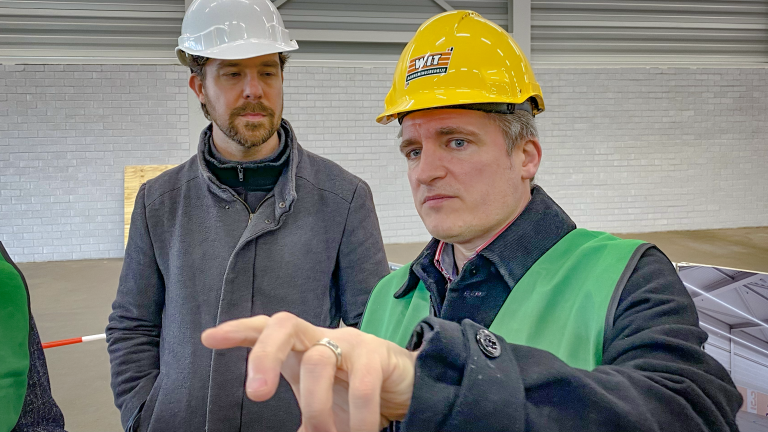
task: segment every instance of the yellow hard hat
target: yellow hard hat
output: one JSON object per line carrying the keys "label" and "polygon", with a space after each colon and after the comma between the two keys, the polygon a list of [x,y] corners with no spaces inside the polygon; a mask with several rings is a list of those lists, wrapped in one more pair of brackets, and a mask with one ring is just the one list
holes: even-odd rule
{"label": "yellow hard hat", "polygon": [[535,115],[544,111],[544,103],[540,87],[535,78],[529,62],[511,36],[502,28],[473,11],[449,11],[431,18],[422,25],[402,53],[396,68],[391,88],[385,100],[385,111],[377,117],[377,123],[386,124],[410,112],[424,109],[462,105],[466,108],[478,109],[482,106],[489,106],[492,112],[514,112],[515,108],[528,110]]}

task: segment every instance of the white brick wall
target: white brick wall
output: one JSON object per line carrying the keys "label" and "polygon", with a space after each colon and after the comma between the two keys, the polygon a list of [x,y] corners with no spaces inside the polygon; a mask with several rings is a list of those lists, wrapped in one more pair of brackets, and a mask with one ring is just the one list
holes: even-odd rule
{"label": "white brick wall", "polygon": [[[614,232],[632,232],[720,228],[768,225],[768,68],[723,69],[659,68],[537,68],[537,78],[542,85],[547,109],[538,119],[544,156],[537,180],[564,208],[580,226]],[[397,125],[381,126],[374,123],[391,82],[392,68],[291,67],[286,77],[286,118],[291,120],[304,146],[334,160],[371,183],[386,243],[419,242],[429,238],[413,207],[403,159],[396,150]]]}
{"label": "white brick wall", "polygon": [[768,68],[710,69],[666,68],[537,69],[537,77],[543,88],[547,110],[539,118],[544,157],[538,181],[564,208],[580,226],[614,232],[634,232],[768,226]]}
{"label": "white brick wall", "polygon": [[307,149],[335,161],[345,168],[364,179],[372,188],[385,243],[404,243],[424,240],[430,238],[415,210],[407,180],[405,160],[398,151],[396,136],[399,130],[397,123],[383,126],[375,122],[376,116],[382,112],[384,98],[390,88],[394,67],[383,68],[323,67],[289,66],[285,78],[285,107],[283,116],[291,122],[302,145]]}
{"label": "white brick wall", "polygon": [[[545,158],[537,179],[581,226],[615,232],[676,230],[768,225],[768,69],[612,68],[536,68],[543,90],[548,109],[539,119]],[[186,70],[172,66],[0,66],[0,237],[19,262],[122,256],[122,168],[129,164],[161,164],[182,162],[189,156]],[[390,84],[393,68],[313,67],[294,64],[286,70],[284,116],[293,124],[302,145],[335,161],[366,180],[373,189],[385,243],[422,241],[429,237],[415,212],[405,176],[405,162],[396,150],[397,125],[380,126],[374,122]]]}
{"label": "white brick wall", "polygon": [[187,75],[183,68],[170,66],[90,65],[0,65],[0,237],[14,259],[21,262],[116,257],[122,256],[123,220],[123,169],[124,165],[180,163],[188,156],[188,107],[185,89]]}

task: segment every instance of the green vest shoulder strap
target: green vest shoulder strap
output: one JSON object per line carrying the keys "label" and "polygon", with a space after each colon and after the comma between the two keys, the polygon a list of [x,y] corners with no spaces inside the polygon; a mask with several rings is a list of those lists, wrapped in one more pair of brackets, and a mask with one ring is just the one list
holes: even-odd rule
{"label": "green vest shoulder strap", "polygon": [[[535,347],[549,351],[571,366],[590,370],[602,362],[603,337],[612,301],[617,302],[622,288],[643,248],[640,240],[623,240],[606,233],[580,229],[576,229],[564,237],[535,263],[515,286],[490,327],[491,331],[504,337],[508,342]],[[361,326],[362,330],[405,346],[415,325],[429,314],[429,294],[421,283],[412,293],[401,299],[394,299],[393,295],[407,279],[409,265],[404,267],[386,277],[379,283],[371,297]]]}
{"label": "green vest shoulder strap", "polygon": [[430,302],[430,296],[423,283],[419,282],[417,289],[400,299],[395,299],[394,295],[403,285],[407,280],[411,263],[408,263],[385,277],[377,284],[368,301],[360,329],[365,332],[390,341],[405,347],[415,326],[429,314]]}
{"label": "green vest shoulder strap", "polygon": [[20,273],[15,266],[0,242],[0,339],[3,347],[0,351],[0,405],[0,431],[9,431],[14,428],[20,415],[26,391],[29,365],[29,334],[30,324],[28,298],[25,284]]}

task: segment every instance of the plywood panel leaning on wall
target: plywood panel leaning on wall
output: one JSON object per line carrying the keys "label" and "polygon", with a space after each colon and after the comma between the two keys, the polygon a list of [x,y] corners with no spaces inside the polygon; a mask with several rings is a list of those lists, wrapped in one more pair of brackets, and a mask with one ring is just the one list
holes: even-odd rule
{"label": "plywood panel leaning on wall", "polygon": [[136,197],[139,189],[142,184],[167,170],[177,165],[139,165],[137,166],[125,166],[124,172],[124,246],[127,245],[130,223]]}

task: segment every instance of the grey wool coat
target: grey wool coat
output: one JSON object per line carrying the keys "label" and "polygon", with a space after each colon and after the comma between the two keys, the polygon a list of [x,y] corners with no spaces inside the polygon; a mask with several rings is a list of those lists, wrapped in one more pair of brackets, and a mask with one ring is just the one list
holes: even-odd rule
{"label": "grey wool coat", "polygon": [[210,350],[200,343],[201,331],[228,320],[283,311],[291,312],[317,326],[335,327],[342,320],[348,325],[358,324],[372,288],[389,271],[370,189],[366,183],[332,162],[306,151],[299,145],[289,123],[283,119],[280,132],[290,146],[290,161],[272,191],[252,215],[229,187],[223,186],[209,171],[204,161],[204,148],[211,135],[211,126],[203,131],[196,156],[141,186],[137,196],[117,295],[106,331],[114,396],[125,430],[150,431],[220,432],[245,431],[296,431],[300,424],[300,412],[289,385],[283,379],[274,398],[261,404],[248,400],[244,392],[248,349]]}

